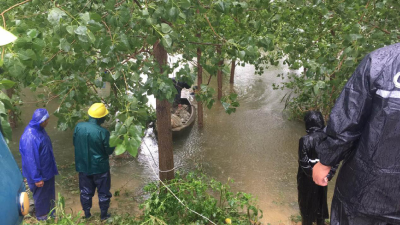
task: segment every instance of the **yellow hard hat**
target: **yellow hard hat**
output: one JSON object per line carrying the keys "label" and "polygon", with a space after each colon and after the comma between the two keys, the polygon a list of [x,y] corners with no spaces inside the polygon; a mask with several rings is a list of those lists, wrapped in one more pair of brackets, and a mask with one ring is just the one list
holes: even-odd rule
{"label": "yellow hard hat", "polygon": [[109,112],[103,103],[95,103],[89,108],[88,112],[89,116],[91,116],[93,118],[101,118],[107,116]]}

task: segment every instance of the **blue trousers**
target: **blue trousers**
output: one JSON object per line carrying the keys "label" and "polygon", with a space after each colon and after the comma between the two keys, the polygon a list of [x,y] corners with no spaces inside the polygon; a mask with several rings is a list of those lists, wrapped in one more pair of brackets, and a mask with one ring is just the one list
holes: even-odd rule
{"label": "blue trousers", "polygon": [[47,219],[47,216],[52,209],[54,208],[55,204],[55,177],[54,177],[49,180],[45,181],[43,187],[38,187],[33,183],[34,184],[28,183],[29,187],[33,195],[34,202],[35,206],[35,213],[38,220],[43,220]]}
{"label": "blue trousers", "polygon": [[79,177],[80,199],[82,207],[85,213],[90,212],[92,205],[92,197],[94,196],[96,188],[98,193],[99,203],[100,208],[102,213],[107,213],[112,195],[110,191],[111,183],[111,178],[109,170],[108,172],[100,174],[89,175],[79,172]]}

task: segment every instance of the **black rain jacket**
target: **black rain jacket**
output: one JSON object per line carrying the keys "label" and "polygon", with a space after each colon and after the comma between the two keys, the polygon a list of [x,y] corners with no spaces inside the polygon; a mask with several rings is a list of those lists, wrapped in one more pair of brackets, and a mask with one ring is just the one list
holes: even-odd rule
{"label": "black rain jacket", "polygon": [[335,191],[335,195],[342,203],[347,212],[354,215],[365,215],[386,221],[391,221],[396,224],[400,223],[400,78],[400,42],[376,50],[365,57],[360,64],[345,86],[332,111],[325,132],[328,136],[316,149],[322,164],[332,166],[338,164],[341,160],[345,159],[338,176]]}
{"label": "black rain jacket", "polygon": [[[312,179],[312,168],[319,160],[315,147],[326,138],[326,134],[322,132],[324,126],[324,122],[322,114],[316,111],[311,111],[306,114],[304,119],[307,133],[307,135],[303,136],[299,141],[299,147],[298,151],[299,157],[299,167],[297,177],[298,199],[299,208],[301,213],[303,223],[310,224],[318,220],[329,218],[327,200],[327,187],[318,186]],[[328,175],[329,181],[334,176],[337,166],[333,167]]]}

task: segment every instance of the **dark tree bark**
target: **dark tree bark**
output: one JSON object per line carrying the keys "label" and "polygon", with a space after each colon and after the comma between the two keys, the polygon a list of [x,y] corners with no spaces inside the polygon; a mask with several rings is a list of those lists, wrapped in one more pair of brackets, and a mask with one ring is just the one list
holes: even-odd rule
{"label": "dark tree bark", "polygon": [[[158,139],[159,161],[159,175],[161,180],[165,181],[169,180],[174,179],[174,171],[173,146],[172,142],[171,119],[171,111],[170,113],[171,104],[166,100],[162,100],[156,99],[156,109],[157,121]],[[167,63],[168,56],[166,51],[159,41],[154,44],[153,48],[153,52],[154,56],[158,63],[160,67],[160,72],[163,73],[162,66]],[[170,171],[168,172],[161,172],[163,171]]]}
{"label": "dark tree bark", "polygon": [[232,60],[231,68],[230,79],[230,83],[233,84],[234,82],[234,76],[235,72],[236,60]]}
{"label": "dark tree bark", "polygon": [[[222,96],[222,71],[221,67],[222,67],[224,61],[222,60],[224,59],[221,59],[218,64],[219,68],[217,74],[218,91],[218,100],[221,100]],[[217,54],[219,58],[223,57],[221,55],[221,47],[219,46],[217,46]]]}

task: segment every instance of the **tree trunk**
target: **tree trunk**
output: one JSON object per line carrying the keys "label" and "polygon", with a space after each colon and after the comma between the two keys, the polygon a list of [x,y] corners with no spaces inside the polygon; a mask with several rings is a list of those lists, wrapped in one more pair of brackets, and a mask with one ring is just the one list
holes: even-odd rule
{"label": "tree trunk", "polygon": [[[218,70],[217,75],[218,91],[218,100],[221,100],[222,96],[222,71],[221,67],[222,67],[224,61],[222,60],[224,59],[221,59],[218,64]],[[221,57],[221,46],[217,46],[217,54],[220,59]]]}
{"label": "tree trunk", "polygon": [[235,72],[236,60],[232,60],[231,68],[230,79],[230,83],[233,84],[234,82],[234,76]]}
{"label": "tree trunk", "polygon": [[[202,53],[200,48],[197,48],[197,69],[198,69],[197,73],[197,77],[198,83],[197,81],[198,90],[200,90],[202,83],[202,67],[200,62],[201,60],[201,55]],[[198,125],[200,128],[203,127],[203,106],[201,101],[198,101],[197,114],[198,112]],[[202,35],[198,34],[198,38],[199,37]]]}
{"label": "tree trunk", "polygon": [[[171,106],[167,100],[162,100],[156,99],[156,109],[157,121],[158,139],[159,161],[159,175],[160,179],[164,181],[174,179],[174,173],[173,146],[172,142],[171,119],[171,114],[170,110]],[[167,62],[168,56],[166,51],[158,40],[153,47],[153,52],[154,56],[158,63],[160,67],[160,71],[162,74],[162,65],[165,65]],[[161,172],[163,171],[170,171],[168,172]]]}
{"label": "tree trunk", "polygon": [[[8,114],[9,122],[11,128],[16,128],[17,126],[17,116],[14,111],[10,110],[9,110]],[[7,89],[6,92],[7,96],[11,99],[15,91],[15,89],[13,88],[9,88],[11,89]]]}

